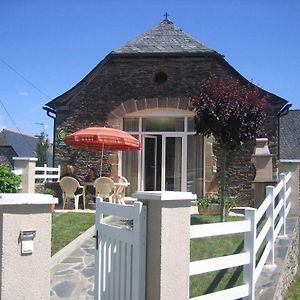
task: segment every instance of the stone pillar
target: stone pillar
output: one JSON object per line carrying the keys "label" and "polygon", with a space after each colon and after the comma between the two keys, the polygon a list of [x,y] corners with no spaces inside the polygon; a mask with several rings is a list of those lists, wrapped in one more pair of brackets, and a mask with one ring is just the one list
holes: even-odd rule
{"label": "stone pillar", "polygon": [[22,187],[21,192],[26,193],[34,193],[35,191],[35,170],[37,158],[23,157],[13,157],[14,163],[14,169],[22,169],[22,173],[21,177],[22,183]]}
{"label": "stone pillar", "polygon": [[209,136],[211,137],[204,137],[204,142],[205,162],[205,177],[204,175],[205,180],[204,193],[211,193],[218,192],[219,188],[218,180],[216,178],[217,166],[216,168],[217,163],[217,159],[213,152],[213,146],[214,140],[213,136]]}
{"label": "stone pillar", "polygon": [[146,300],[189,300],[189,274],[190,252],[190,214],[191,200],[196,200],[196,195],[188,192],[157,192],[138,192],[131,195],[147,205],[147,224],[146,279]]}
{"label": "stone pillar", "polygon": [[[0,194],[0,239],[1,243],[0,252],[0,295],[1,299],[13,299],[17,300],[30,299],[50,299],[50,269],[51,247],[51,204],[59,202],[50,195],[39,194],[19,193],[17,194]],[[30,237],[30,231],[35,232],[35,236]],[[20,234],[27,229],[27,235]],[[30,252],[31,246],[33,246],[32,254]],[[28,241],[28,243],[21,242]]]}
{"label": "stone pillar", "polygon": [[111,165],[111,177],[113,180],[117,180],[118,178],[118,155],[116,152],[109,155],[109,162]]}

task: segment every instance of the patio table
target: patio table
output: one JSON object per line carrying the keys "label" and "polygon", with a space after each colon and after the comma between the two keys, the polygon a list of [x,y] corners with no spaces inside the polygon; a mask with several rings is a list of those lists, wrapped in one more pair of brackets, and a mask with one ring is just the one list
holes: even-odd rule
{"label": "patio table", "polygon": [[[125,188],[129,186],[131,184],[128,182],[113,182],[115,183],[114,194],[117,198],[118,195],[121,195],[119,203],[124,204],[125,204],[124,200],[125,194]],[[83,182],[82,181],[81,186],[83,189],[83,200],[85,204],[86,205],[87,205],[86,201],[87,187],[89,186],[93,186],[94,184],[94,182]]]}
{"label": "patio table", "polygon": [[86,201],[87,187],[89,186],[93,186],[94,182],[82,182],[81,185],[83,189],[83,202],[85,203],[85,207],[87,205]]}

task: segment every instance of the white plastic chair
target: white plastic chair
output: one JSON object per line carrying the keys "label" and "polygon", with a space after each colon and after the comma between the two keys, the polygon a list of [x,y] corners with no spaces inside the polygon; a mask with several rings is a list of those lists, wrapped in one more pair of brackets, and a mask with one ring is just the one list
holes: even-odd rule
{"label": "white plastic chair", "polygon": [[94,184],[96,197],[100,196],[101,197],[104,199],[109,199],[109,202],[112,202],[115,188],[115,184],[113,180],[111,178],[107,177],[100,177],[95,180]]}
{"label": "white plastic chair", "polygon": [[125,188],[130,185],[130,184],[126,178],[122,176],[119,176],[119,180],[118,180],[120,184],[116,183],[116,186],[115,191],[113,196],[113,200],[115,203],[124,204],[125,204],[125,200],[124,202],[125,196]]}
{"label": "white plastic chair", "polygon": [[118,176],[120,184],[121,183],[127,184],[126,185],[126,186],[130,185],[130,184],[126,178],[122,176]]}
{"label": "white plastic chair", "polygon": [[[75,178],[68,176],[61,178],[60,182],[59,183],[62,190],[63,208],[64,210],[66,202],[71,201],[73,198],[75,202],[75,210],[78,210],[79,198],[84,194],[75,194],[76,190],[79,188],[83,188]],[[85,204],[83,200],[83,207],[85,210]]]}

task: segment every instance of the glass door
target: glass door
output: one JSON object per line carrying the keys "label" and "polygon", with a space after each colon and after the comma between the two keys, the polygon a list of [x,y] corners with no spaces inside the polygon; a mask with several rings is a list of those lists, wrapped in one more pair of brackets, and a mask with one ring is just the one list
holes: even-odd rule
{"label": "glass door", "polygon": [[152,135],[144,135],[143,151],[144,155],[143,156],[143,179],[144,191],[154,191],[161,189],[160,179],[161,180],[161,137]]}
{"label": "glass door", "polygon": [[163,139],[164,141],[164,151],[165,155],[164,156],[164,176],[162,176],[164,181],[164,190],[169,191],[181,191],[182,175],[183,177],[182,168],[182,137],[177,137],[179,136],[173,137],[167,136]]}
{"label": "glass door", "polygon": [[182,136],[154,135],[145,135],[143,141],[143,191],[150,191],[160,190],[165,191],[182,191],[182,179],[183,175],[182,168]]}
{"label": "glass door", "polygon": [[130,116],[123,119],[123,129],[141,140],[143,149],[139,152],[122,152],[122,175],[126,177],[130,183],[130,187],[126,190],[131,193],[138,190],[143,191],[186,191],[194,193],[202,196],[204,184],[204,141],[202,136],[195,136],[194,127],[194,120],[191,112],[182,111],[183,116],[175,112],[162,109],[160,112],[144,111]]}

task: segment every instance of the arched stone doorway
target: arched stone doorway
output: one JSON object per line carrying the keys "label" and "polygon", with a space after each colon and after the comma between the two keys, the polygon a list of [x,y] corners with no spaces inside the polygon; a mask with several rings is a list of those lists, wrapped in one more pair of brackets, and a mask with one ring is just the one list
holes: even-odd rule
{"label": "arched stone doorway", "polygon": [[126,177],[130,183],[129,194],[138,190],[186,191],[190,191],[199,195],[203,195],[204,183],[204,140],[202,136],[195,136],[193,118],[194,114],[189,103],[188,99],[180,98],[150,98],[152,99],[130,100],[123,103],[112,111],[108,119],[108,125],[112,127],[122,129],[139,138],[142,144],[142,150],[138,153],[133,152],[123,153],[119,153],[118,165],[112,165],[113,172]]}

